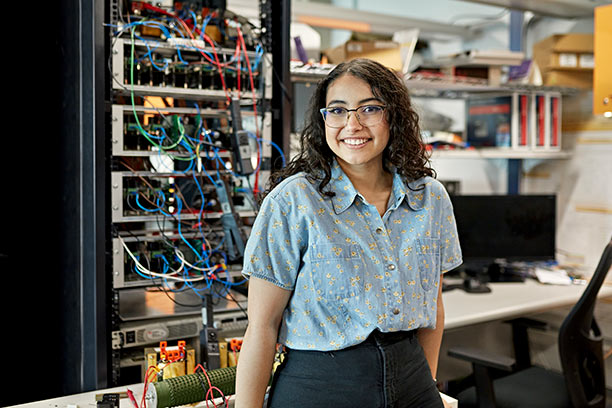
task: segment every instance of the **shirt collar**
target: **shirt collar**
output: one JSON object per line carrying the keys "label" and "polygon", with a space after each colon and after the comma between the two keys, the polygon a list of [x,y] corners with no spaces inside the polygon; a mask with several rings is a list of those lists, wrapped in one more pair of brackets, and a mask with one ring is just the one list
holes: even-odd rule
{"label": "shirt collar", "polygon": [[[340,214],[349,208],[353,203],[357,197],[365,201],[363,197],[354,187],[351,181],[341,168],[334,158],[331,168],[331,177],[329,185],[329,191],[336,193],[332,198],[333,207],[336,214]],[[423,209],[425,205],[425,194],[422,188],[423,180],[418,180],[405,184],[401,176],[393,169],[394,176],[392,189],[391,206],[394,209],[398,207],[404,199],[412,210],[419,211]]]}
{"label": "shirt collar", "polygon": [[332,198],[333,207],[336,214],[340,214],[346,210],[355,200],[358,195],[361,196],[355,188],[348,177],[341,168],[335,159],[334,160],[331,167],[331,177],[329,185],[329,190],[335,193],[335,194]]}
{"label": "shirt collar", "polygon": [[406,196],[406,200],[410,208],[414,211],[419,211],[425,209],[426,199],[426,186],[430,183],[426,183],[422,178],[410,182],[405,186]]}
{"label": "shirt collar", "polygon": [[393,193],[391,205],[392,210],[398,208],[404,199],[409,207],[414,211],[419,211],[424,208],[425,198],[422,190],[415,190],[422,187],[423,182],[418,180],[411,182],[406,185],[401,175],[394,169],[394,175],[392,191]]}

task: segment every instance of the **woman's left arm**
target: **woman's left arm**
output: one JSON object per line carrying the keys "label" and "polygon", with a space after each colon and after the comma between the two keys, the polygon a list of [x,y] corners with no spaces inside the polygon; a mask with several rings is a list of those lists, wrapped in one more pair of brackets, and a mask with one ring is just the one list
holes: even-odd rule
{"label": "woman's left arm", "polygon": [[425,328],[421,328],[417,330],[417,338],[423,349],[431,371],[433,379],[436,379],[438,362],[444,327],[444,318],[445,316],[442,295],[442,282],[443,276],[441,276],[438,289],[437,304],[436,325],[435,329]]}

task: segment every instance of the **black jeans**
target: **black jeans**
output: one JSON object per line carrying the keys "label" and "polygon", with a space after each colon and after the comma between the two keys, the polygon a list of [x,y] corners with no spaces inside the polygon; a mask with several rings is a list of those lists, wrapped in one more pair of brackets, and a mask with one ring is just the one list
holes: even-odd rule
{"label": "black jeans", "polygon": [[311,408],[315,407],[352,408],[358,407],[373,408],[442,408],[443,404],[432,377],[430,369],[414,331],[388,334],[375,331],[361,344],[337,351],[328,352],[293,350],[288,350],[283,362],[276,370],[268,399],[268,408]]}

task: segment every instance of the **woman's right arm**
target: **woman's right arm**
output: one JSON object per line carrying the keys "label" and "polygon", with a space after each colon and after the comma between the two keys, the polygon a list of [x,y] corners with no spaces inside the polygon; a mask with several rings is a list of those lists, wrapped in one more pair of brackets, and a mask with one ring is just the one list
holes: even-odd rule
{"label": "woman's right arm", "polygon": [[271,375],[279,328],[284,311],[292,292],[281,288],[263,279],[252,277],[249,282],[248,297],[248,315],[249,323],[244,337],[237,368],[235,408],[262,408],[266,391]]}

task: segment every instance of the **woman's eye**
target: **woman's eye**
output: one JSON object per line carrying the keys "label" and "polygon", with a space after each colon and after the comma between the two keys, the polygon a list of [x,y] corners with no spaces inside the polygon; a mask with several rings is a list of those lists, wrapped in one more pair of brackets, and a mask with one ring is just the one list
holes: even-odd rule
{"label": "woman's eye", "polygon": [[328,108],[327,111],[329,114],[336,115],[343,115],[345,111],[345,109],[341,108]]}
{"label": "woman's eye", "polygon": [[371,114],[379,112],[382,109],[378,106],[366,106],[362,108],[362,112],[367,114]]}

